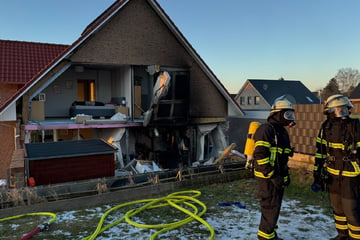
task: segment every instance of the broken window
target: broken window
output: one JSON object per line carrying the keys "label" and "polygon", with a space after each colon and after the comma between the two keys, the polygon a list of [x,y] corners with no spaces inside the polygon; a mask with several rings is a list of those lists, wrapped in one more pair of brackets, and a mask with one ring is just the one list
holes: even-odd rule
{"label": "broken window", "polygon": [[166,95],[165,95],[159,100],[158,104],[154,109],[153,121],[158,123],[171,124],[183,124],[187,122],[189,97],[189,76],[188,72],[184,71],[169,71],[171,78],[169,88]]}

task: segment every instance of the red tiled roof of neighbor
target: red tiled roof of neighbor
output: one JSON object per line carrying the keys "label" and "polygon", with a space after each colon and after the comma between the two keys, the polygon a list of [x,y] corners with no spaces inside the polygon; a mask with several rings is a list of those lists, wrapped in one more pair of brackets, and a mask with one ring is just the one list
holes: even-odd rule
{"label": "red tiled roof of neighbor", "polygon": [[68,47],[67,45],[53,44],[29,42],[20,41],[0,40],[0,83],[15,84],[24,84],[33,78],[34,74],[35,75],[45,68],[52,60],[58,56]]}

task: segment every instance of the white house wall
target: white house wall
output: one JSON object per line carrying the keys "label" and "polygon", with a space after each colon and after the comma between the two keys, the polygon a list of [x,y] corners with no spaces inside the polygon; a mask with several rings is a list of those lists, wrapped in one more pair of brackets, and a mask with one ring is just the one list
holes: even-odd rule
{"label": "white house wall", "polygon": [[131,99],[131,87],[132,89],[131,78],[132,74],[131,73],[131,67],[129,66],[123,66],[113,72],[112,80],[113,78],[111,92],[112,96],[117,97],[125,97],[125,98],[127,102],[127,107],[130,107]]}
{"label": "white house wall", "polygon": [[[238,103],[243,110],[249,110],[249,109],[253,110],[258,109],[256,110],[261,110],[268,109],[269,107],[269,106],[264,100],[260,94],[259,96],[259,94],[252,85],[248,84],[246,86],[240,94],[240,95],[237,99]],[[260,101],[258,105],[256,105],[254,104],[254,100],[255,96],[256,96],[260,97]],[[244,97],[244,104],[240,104],[240,97]],[[248,104],[248,97],[251,97],[251,104]]]}
{"label": "white house wall", "polygon": [[14,102],[11,106],[0,115],[0,121],[16,121],[16,107]]}

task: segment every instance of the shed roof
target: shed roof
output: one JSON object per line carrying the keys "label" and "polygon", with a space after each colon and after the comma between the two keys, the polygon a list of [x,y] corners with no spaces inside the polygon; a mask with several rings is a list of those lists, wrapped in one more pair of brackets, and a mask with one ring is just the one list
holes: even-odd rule
{"label": "shed roof", "polygon": [[66,45],[41,43],[18,41],[0,40],[0,83],[15,84],[24,84],[28,82],[33,76],[45,68],[54,58],[62,53],[68,46]]}
{"label": "shed roof", "polygon": [[272,80],[252,79],[248,80],[264,99],[271,105],[276,98],[285,95],[292,103],[297,104],[318,104],[319,100],[301,81],[293,80]]}
{"label": "shed roof", "polygon": [[93,155],[108,154],[116,152],[117,148],[100,139],[92,139],[88,140],[64,141],[55,142],[39,143],[35,143],[25,144],[26,156],[26,160],[38,160],[56,158],[73,157]]}

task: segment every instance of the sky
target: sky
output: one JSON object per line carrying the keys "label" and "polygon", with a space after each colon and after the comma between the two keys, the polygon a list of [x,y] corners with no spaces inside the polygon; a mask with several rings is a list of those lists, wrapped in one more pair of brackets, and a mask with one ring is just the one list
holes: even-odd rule
{"label": "sky", "polygon": [[[272,79],[299,80],[312,91],[316,91],[325,87],[341,68],[360,69],[360,16],[358,12],[360,8],[360,0],[272,0],[161,0],[157,0],[163,9],[185,37],[230,93],[237,93],[248,79]],[[87,26],[108,7],[116,0],[64,0],[60,1],[42,0],[12,0],[2,2],[0,10],[0,39],[67,44],[73,43]]]}

